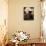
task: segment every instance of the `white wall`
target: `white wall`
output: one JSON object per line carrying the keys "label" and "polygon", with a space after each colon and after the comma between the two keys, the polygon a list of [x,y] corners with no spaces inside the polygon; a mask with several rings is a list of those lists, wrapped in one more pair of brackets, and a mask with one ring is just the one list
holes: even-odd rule
{"label": "white wall", "polygon": [[[39,38],[40,36],[40,24],[41,18],[41,14],[40,9],[41,11],[40,6],[40,0],[9,0],[9,15],[8,19],[9,23],[8,24],[8,28],[9,32],[8,30],[9,36],[13,34],[13,33],[17,33],[15,32],[19,30],[21,31],[25,31],[31,35],[31,38]],[[24,21],[23,18],[23,7],[34,7],[34,20],[33,21],[29,20],[31,21]]]}

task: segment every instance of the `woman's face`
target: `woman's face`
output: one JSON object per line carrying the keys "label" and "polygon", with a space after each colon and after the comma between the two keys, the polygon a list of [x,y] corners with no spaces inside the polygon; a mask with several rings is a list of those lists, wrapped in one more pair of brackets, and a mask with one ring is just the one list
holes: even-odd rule
{"label": "woman's face", "polygon": [[33,10],[29,8],[28,8],[25,9],[26,14],[30,13],[28,12],[31,11]]}
{"label": "woman's face", "polygon": [[30,13],[28,12],[30,11],[26,11],[26,14]]}

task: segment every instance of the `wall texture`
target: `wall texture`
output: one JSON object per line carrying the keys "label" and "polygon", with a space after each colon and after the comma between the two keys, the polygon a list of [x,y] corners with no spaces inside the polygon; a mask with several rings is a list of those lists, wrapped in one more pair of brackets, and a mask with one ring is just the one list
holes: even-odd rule
{"label": "wall texture", "polygon": [[[41,13],[40,4],[40,0],[9,0],[9,10],[8,23],[9,21],[8,26],[8,30],[9,36],[13,34],[13,33],[17,33],[15,32],[19,30],[21,31],[25,31],[31,35],[31,38],[39,38],[40,36],[40,32],[41,28],[40,30],[40,25],[41,21],[40,23],[41,19]],[[34,20],[32,21],[24,21],[23,16],[23,7],[34,7]]]}

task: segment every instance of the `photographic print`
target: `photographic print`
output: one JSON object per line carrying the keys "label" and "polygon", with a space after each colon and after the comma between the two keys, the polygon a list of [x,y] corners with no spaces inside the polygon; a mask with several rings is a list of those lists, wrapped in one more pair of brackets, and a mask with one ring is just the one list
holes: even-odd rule
{"label": "photographic print", "polygon": [[34,7],[24,7],[24,20],[34,20]]}

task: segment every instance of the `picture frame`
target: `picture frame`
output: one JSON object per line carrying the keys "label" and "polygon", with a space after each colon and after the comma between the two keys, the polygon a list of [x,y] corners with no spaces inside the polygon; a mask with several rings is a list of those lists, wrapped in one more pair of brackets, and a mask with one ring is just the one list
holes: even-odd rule
{"label": "picture frame", "polygon": [[34,20],[34,7],[24,7],[24,20]]}

